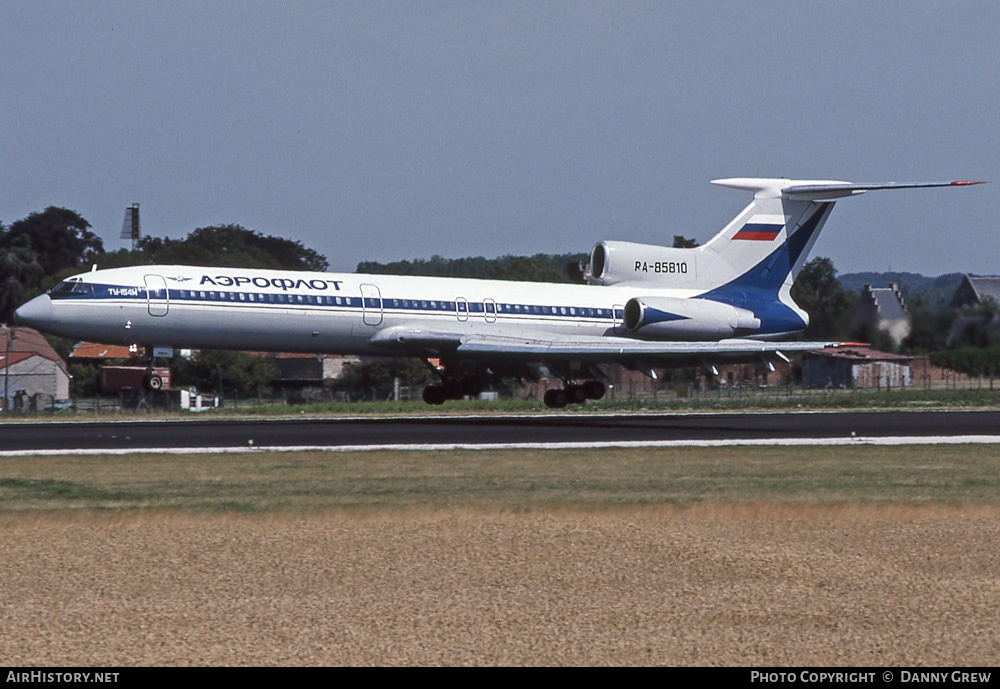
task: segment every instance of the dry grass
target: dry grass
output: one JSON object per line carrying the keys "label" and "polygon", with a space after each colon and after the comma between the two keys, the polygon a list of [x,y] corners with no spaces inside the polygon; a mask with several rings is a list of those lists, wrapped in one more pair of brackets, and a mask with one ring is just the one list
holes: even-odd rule
{"label": "dry grass", "polygon": [[517,454],[449,453],[25,459],[0,462],[0,607],[3,611],[0,657],[11,665],[663,664],[682,665],[994,665],[1000,662],[1000,512],[996,448],[852,448],[854,454],[785,448]]}
{"label": "dry grass", "polygon": [[146,512],[123,515],[44,515],[7,521],[2,528],[5,556],[0,565],[4,619],[0,655],[10,665],[475,664],[860,665],[995,665],[998,661],[1000,511],[996,507],[868,506],[810,507],[706,504],[692,507],[625,507],[602,510],[564,508],[517,514],[472,508],[339,511],[306,514],[210,515]]}

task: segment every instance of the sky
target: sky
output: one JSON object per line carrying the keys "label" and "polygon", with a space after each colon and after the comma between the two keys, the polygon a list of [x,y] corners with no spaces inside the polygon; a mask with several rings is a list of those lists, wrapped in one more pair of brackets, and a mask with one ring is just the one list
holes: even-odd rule
{"label": "sky", "polygon": [[876,182],[991,180],[991,184],[965,188],[874,192],[840,202],[811,254],[831,258],[839,272],[883,271],[1000,273],[1000,4],[992,0],[605,2],[525,2],[147,1],[0,0],[0,219],[5,225],[51,205],[71,208],[87,219],[110,251],[126,246],[119,238],[126,206],[138,201],[144,234],[181,238],[197,227],[229,223],[294,240],[325,255],[334,271],[353,271],[359,261],[584,252],[603,239],[669,245],[676,233],[706,242],[750,201],[750,194],[708,184],[721,177],[778,177]]}

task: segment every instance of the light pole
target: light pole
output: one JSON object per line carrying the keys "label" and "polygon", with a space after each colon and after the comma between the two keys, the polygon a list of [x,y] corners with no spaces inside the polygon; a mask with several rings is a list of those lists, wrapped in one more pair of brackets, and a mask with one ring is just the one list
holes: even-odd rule
{"label": "light pole", "polygon": [[4,329],[6,332],[6,347],[5,364],[4,387],[3,411],[6,416],[9,410],[9,371],[11,346],[14,335],[13,329],[5,325]]}

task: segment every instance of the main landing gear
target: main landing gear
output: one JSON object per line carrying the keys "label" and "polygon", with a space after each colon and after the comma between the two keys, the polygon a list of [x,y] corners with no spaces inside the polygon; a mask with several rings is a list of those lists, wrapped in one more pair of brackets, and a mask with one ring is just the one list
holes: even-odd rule
{"label": "main landing gear", "polygon": [[446,377],[440,385],[433,385],[424,388],[422,397],[425,403],[432,405],[441,405],[450,400],[459,400],[467,396],[476,398],[482,391],[483,385],[479,378],[468,376],[458,379]]}
{"label": "main landing gear", "polygon": [[435,366],[427,359],[422,360],[432,374],[440,378],[441,383],[424,387],[422,395],[424,402],[431,405],[441,405],[450,400],[458,400],[468,397],[477,397],[482,391],[486,382],[492,382],[496,377],[488,369],[468,367],[463,367],[453,360],[442,361],[440,366]]}
{"label": "main landing gear", "polygon": [[[536,378],[527,367],[499,369],[482,366],[464,366],[453,360],[443,361],[439,367],[435,367],[426,358],[424,362],[432,372],[441,379],[441,383],[425,387],[422,394],[424,402],[431,405],[441,405],[450,400],[458,400],[468,397],[478,397],[486,384],[498,384],[504,377],[521,379]],[[581,404],[588,400],[600,400],[606,395],[606,386],[596,378],[604,373],[591,367],[581,370],[560,370],[557,375],[565,382],[564,388],[547,390],[543,398],[545,405],[551,408],[563,408],[570,404]],[[573,379],[595,377],[579,383],[570,383]]]}
{"label": "main landing gear", "polygon": [[542,398],[546,406],[552,408],[563,408],[570,404],[581,404],[587,400],[598,400],[603,398],[606,392],[606,386],[599,380],[588,380],[581,384],[567,384],[563,389],[549,389]]}

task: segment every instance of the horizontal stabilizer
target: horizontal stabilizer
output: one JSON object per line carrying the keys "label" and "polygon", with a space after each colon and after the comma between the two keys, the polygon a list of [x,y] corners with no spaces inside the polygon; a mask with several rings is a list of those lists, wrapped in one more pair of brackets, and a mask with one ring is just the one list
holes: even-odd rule
{"label": "horizontal stabilizer", "polygon": [[841,181],[819,180],[797,180],[766,178],[731,178],[727,179],[712,180],[712,184],[756,192],[757,196],[775,198],[779,196],[795,200],[810,201],[826,201],[861,194],[871,190],[900,189],[977,185],[985,183],[980,181],[951,181],[945,182],[885,183],[861,184]]}
{"label": "horizontal stabilizer", "polygon": [[985,183],[980,181],[952,181],[946,182],[893,183],[871,184],[836,183],[832,184],[806,184],[787,187],[782,190],[784,195],[797,200],[817,200],[832,199],[861,194],[872,190],[895,189],[902,189],[975,185]]}

